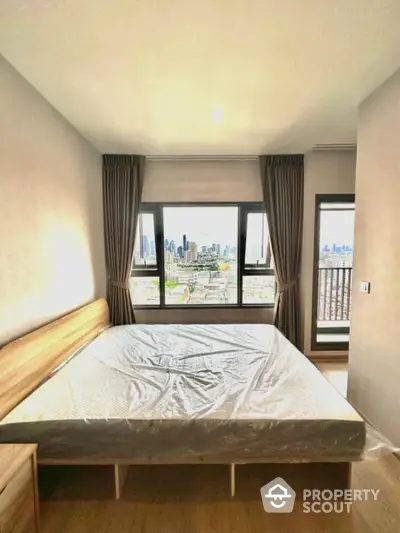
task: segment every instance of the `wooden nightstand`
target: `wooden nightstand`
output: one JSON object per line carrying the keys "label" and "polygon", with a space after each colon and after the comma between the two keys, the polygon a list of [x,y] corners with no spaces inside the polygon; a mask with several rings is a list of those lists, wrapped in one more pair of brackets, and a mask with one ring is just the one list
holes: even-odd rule
{"label": "wooden nightstand", "polygon": [[36,451],[37,446],[33,444],[0,444],[0,533],[39,533],[39,517]]}

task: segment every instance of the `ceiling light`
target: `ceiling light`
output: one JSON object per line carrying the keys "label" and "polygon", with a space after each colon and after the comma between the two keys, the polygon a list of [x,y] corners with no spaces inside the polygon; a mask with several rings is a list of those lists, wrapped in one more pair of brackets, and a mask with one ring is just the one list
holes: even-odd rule
{"label": "ceiling light", "polygon": [[219,108],[215,108],[212,112],[212,122],[215,124],[217,124],[221,122],[223,115],[223,113],[221,109]]}

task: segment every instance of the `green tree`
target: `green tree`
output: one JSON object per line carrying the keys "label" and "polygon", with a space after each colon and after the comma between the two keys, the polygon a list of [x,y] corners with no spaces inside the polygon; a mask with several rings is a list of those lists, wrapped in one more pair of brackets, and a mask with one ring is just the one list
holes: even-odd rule
{"label": "green tree", "polygon": [[171,290],[177,287],[177,285],[176,281],[172,280],[167,280],[165,283],[165,287],[169,289],[169,294],[171,294]]}

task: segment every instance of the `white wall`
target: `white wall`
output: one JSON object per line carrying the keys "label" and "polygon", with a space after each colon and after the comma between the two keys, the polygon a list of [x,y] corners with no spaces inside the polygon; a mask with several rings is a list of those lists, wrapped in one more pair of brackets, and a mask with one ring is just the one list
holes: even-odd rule
{"label": "white wall", "polygon": [[344,150],[340,151],[322,150],[308,152],[305,156],[304,196],[303,242],[300,285],[300,290],[302,305],[302,329],[304,354],[309,355],[323,354],[327,352],[311,352],[312,301],[313,277],[314,245],[315,215],[315,202],[316,194],[344,194],[349,193],[354,194],[355,190],[356,152]]}
{"label": "white wall", "polygon": [[[354,274],[349,369],[349,398],[364,415],[400,447],[400,427],[399,423],[400,403],[399,387],[400,379],[400,210],[400,70],[375,91],[361,106],[359,112],[357,174],[356,187],[356,205]],[[361,280],[369,281],[372,285],[370,294],[360,293],[357,289]]]}
{"label": "white wall", "polygon": [[102,209],[102,162],[100,154],[4,59],[0,55],[0,216],[0,345],[105,293],[105,275]]}

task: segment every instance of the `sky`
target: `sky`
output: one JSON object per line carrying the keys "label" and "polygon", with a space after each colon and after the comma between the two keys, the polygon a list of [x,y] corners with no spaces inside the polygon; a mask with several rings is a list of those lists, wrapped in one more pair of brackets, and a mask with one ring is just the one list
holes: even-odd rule
{"label": "sky", "polygon": [[325,244],[330,245],[334,244],[341,245],[345,244],[348,245],[353,246],[354,240],[354,210],[349,211],[321,211],[320,228],[320,245],[322,248]]}
{"label": "sky", "polygon": [[237,246],[238,220],[238,208],[230,206],[228,207],[168,207],[164,208],[164,238],[170,241],[174,240],[177,247],[183,244],[183,234],[186,234],[188,241],[194,241],[199,247],[204,246],[210,246],[214,243],[219,244],[223,246],[227,244],[233,246]]}
{"label": "sky", "polygon": [[[188,241],[193,241],[199,246],[210,246],[214,243],[223,245],[237,246],[238,208],[233,206],[225,207],[164,207],[164,237],[170,241],[174,240],[177,247],[183,244],[183,234],[186,234]],[[344,244],[353,246],[354,238],[354,210],[344,211],[321,210],[320,237],[320,246],[336,244],[340,245]],[[250,214],[248,220],[248,239],[247,244],[250,250],[260,245],[261,221],[259,214]],[[143,214],[143,233],[148,235],[151,239],[154,234],[153,214]]]}
{"label": "sky", "polygon": [[[177,247],[183,244],[183,234],[186,234],[187,240],[195,242],[198,247],[220,244],[222,249],[226,245],[237,246],[238,234],[238,207],[220,207],[171,207],[164,208],[164,238],[169,241],[174,240]],[[261,259],[262,250],[266,250],[266,242],[261,248],[262,226],[264,222],[264,236],[266,240],[268,232],[266,218],[262,213],[251,213],[248,215],[247,230],[246,261],[255,262]],[[144,213],[142,217],[143,234],[148,235],[151,241],[154,234],[154,224],[153,215]]]}

